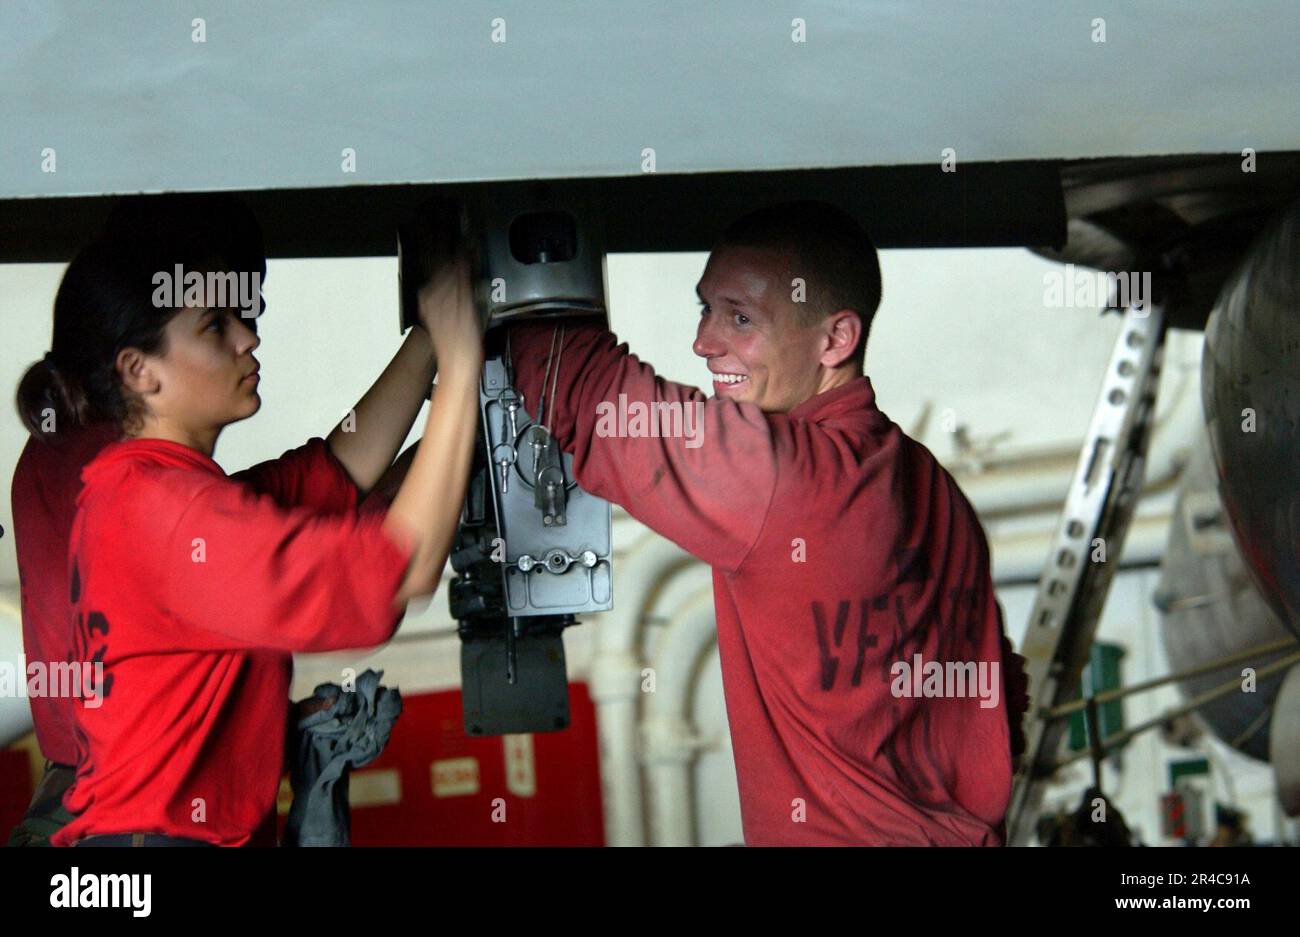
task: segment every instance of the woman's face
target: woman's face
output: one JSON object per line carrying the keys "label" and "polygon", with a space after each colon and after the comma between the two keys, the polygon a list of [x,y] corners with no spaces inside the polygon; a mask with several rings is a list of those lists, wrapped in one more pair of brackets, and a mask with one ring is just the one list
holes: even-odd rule
{"label": "woman's face", "polygon": [[174,315],[165,328],[165,354],[150,357],[158,383],[156,391],[147,401],[151,414],[157,419],[200,438],[229,424],[250,417],[260,408],[258,362],[252,355],[260,341],[234,303],[228,308],[185,307]]}

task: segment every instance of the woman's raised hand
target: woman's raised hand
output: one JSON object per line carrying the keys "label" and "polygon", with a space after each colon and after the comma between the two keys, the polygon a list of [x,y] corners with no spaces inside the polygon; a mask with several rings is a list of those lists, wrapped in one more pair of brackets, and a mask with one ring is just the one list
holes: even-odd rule
{"label": "woman's raised hand", "polygon": [[395,600],[398,608],[412,597],[431,594],[437,587],[456,534],[468,484],[479,419],[479,384],[484,358],[481,320],[474,304],[471,269],[458,211],[436,211],[426,255],[429,280],[418,292],[419,317],[432,342],[439,376],[437,390],[432,396],[426,428],[405,477],[385,516],[385,528],[411,546],[411,562]]}
{"label": "woman's raised hand", "polygon": [[453,217],[435,225],[430,249],[429,268],[432,272],[428,281],[419,291],[419,317],[432,342],[440,371],[459,363],[471,364],[477,372],[482,366],[482,323],[474,302],[470,260],[458,225]]}

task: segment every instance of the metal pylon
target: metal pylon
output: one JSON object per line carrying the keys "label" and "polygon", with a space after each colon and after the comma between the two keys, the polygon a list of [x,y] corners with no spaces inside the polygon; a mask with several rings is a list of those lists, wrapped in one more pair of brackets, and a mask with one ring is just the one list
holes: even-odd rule
{"label": "metal pylon", "polygon": [[1146,311],[1136,305],[1128,309],[1105,372],[1101,390],[1039,586],[1021,652],[1026,657],[1032,703],[1024,725],[1027,745],[1022,771],[1014,781],[1008,816],[1008,833],[1011,844],[1029,843],[1045,786],[1054,772],[1068,720],[1050,717],[1050,710],[1074,697],[1093,642],[1097,624],[1142,486],[1165,336],[1163,304],[1152,304]]}

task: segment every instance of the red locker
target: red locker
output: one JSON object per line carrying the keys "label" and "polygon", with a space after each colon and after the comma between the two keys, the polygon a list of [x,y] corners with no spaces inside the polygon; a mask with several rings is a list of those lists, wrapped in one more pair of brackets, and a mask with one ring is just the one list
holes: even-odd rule
{"label": "red locker", "polygon": [[570,683],[571,726],[565,731],[520,736],[470,737],[463,732],[460,690],[403,696],[403,709],[385,751],[375,762],[350,775],[351,837],[353,845],[509,845],[596,846],[604,843],[595,713],[585,683]]}

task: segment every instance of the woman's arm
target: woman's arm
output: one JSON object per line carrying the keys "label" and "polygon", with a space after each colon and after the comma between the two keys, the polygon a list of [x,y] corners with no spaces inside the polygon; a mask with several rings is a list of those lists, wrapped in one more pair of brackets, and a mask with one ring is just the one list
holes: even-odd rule
{"label": "woman's arm", "polygon": [[[399,457],[388,467],[358,506],[358,511],[364,512],[371,510],[388,510],[406,476],[418,448],[418,441],[405,449]],[[434,387],[434,395],[438,391]]]}
{"label": "woman's arm", "polygon": [[444,241],[439,247],[434,276],[419,295],[420,317],[430,337],[439,366],[437,391],[433,394],[426,427],[410,465],[385,518],[384,528],[413,547],[412,558],[396,599],[398,605],[436,590],[456,533],[466,492],[479,420],[479,385],[483,364],[481,324],[473,302],[468,259]]}
{"label": "woman's arm", "polygon": [[395,356],[354,408],[354,413],[335,427],[325,441],[363,495],[373,487],[392,462],[417,415],[432,381],[436,364],[428,334],[423,328],[412,328]]}

